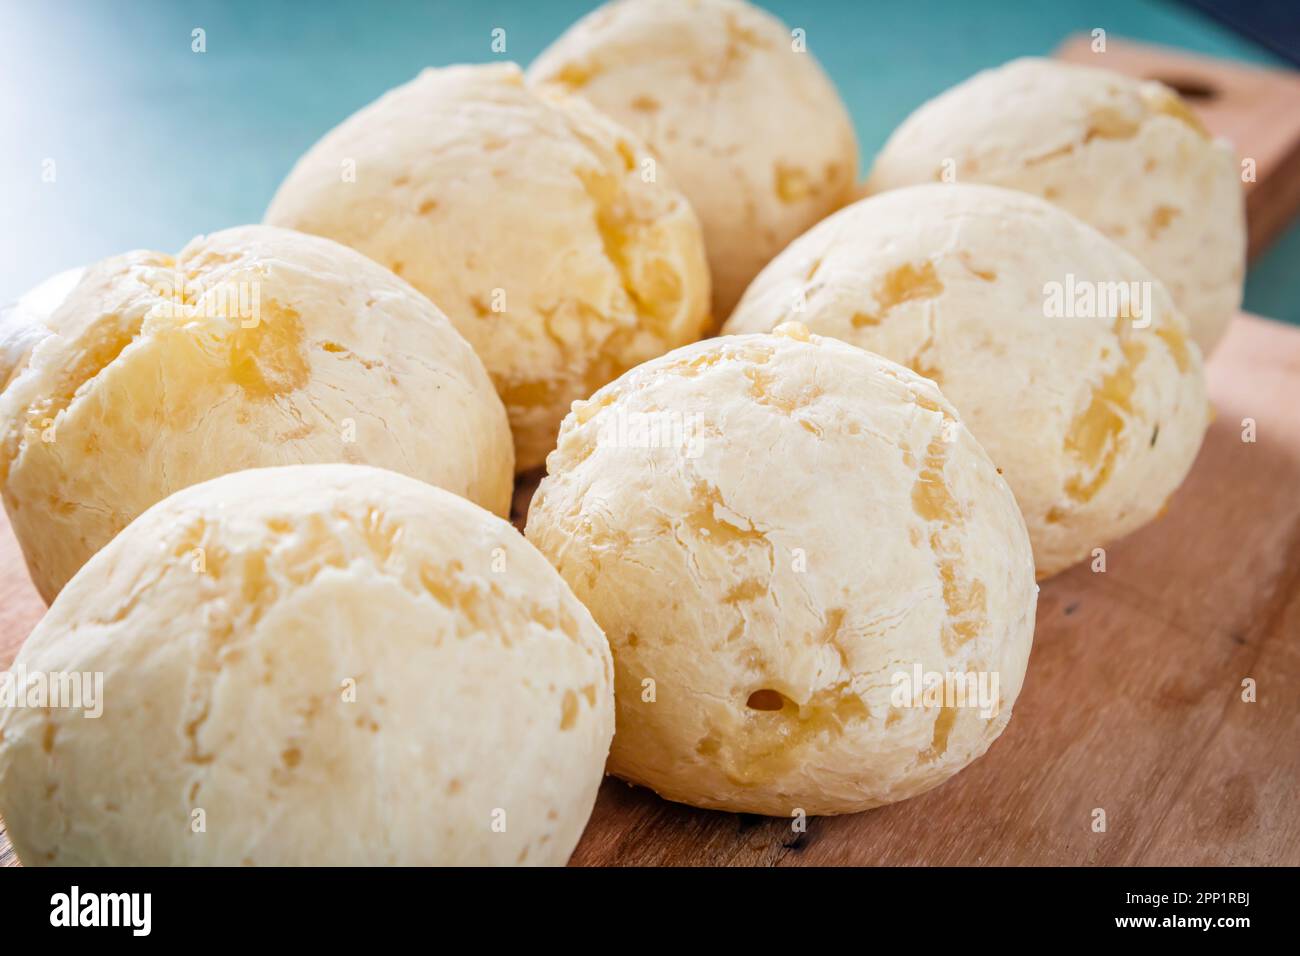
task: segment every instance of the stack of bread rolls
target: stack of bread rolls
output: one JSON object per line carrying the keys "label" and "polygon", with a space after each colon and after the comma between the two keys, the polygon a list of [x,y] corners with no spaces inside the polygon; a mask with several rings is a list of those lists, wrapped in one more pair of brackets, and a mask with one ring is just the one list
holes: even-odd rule
{"label": "stack of bread rolls", "polygon": [[[0,322],[0,491],[38,592],[51,606],[13,664],[15,674],[99,674],[103,708],[45,706],[0,711],[0,815],[24,864],[563,864],[577,846],[605,771],[695,806],[783,816],[858,812],[928,791],[983,754],[1007,725],[1028,667],[1039,583],[1158,516],[1192,466],[1209,418],[1203,362],[1240,302],[1244,251],[1243,201],[1230,147],[1212,140],[1173,91],[1099,70],[1025,59],[979,75],[923,106],[889,139],[861,190],[850,114],[808,48],[814,38],[739,0],[617,0],[576,23],[525,71],[505,63],[430,68],[329,131],[289,172],[260,224],[200,236],[177,254],[133,251],[54,279],[9,308]],[[540,479],[522,534],[507,523],[512,492]]]}

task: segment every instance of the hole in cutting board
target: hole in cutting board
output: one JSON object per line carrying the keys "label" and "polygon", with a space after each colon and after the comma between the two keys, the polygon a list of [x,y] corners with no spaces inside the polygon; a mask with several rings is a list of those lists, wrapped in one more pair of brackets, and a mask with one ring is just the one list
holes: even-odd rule
{"label": "hole in cutting board", "polygon": [[1157,76],[1149,78],[1162,83],[1172,89],[1185,99],[1200,102],[1207,102],[1219,98],[1220,92],[1214,85],[1207,81],[1186,77],[1177,77],[1173,78]]}

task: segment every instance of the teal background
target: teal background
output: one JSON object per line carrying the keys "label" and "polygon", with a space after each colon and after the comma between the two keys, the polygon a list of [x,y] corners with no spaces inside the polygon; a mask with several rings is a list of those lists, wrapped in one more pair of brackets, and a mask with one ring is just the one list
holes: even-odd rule
{"label": "teal background", "polygon": [[[497,0],[493,3],[234,0],[223,2],[0,0],[0,301],[7,300],[54,272],[133,248],[176,250],[198,233],[259,220],[277,185],[298,156],[335,123],[426,66],[509,58],[525,64],[593,3],[570,0]],[[862,147],[864,171],[890,131],[919,103],[976,71],[1020,55],[1049,53],[1070,33],[1093,30],[1261,64],[1281,65],[1275,57],[1186,7],[1147,0],[911,0],[900,2],[766,0],[761,4],[807,32],[809,47],[833,78],[853,115]],[[1300,227],[1293,227],[1249,272],[1245,308],[1300,325]],[[493,27],[507,30],[507,54],[493,55],[489,44]],[[207,53],[191,52],[191,29],[206,29]],[[44,160],[56,161],[56,182],[41,182]]]}

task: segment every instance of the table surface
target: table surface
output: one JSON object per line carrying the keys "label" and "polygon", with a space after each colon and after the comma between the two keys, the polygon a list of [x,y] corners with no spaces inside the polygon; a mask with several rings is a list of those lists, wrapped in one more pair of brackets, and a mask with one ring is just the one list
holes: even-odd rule
{"label": "table surface", "polygon": [[[277,185],[303,150],[343,118],[428,66],[509,58],[525,64],[593,3],[588,0],[386,0],[382,4],[321,0],[308,4],[251,0],[137,0],[119,4],[96,0],[0,0],[0,131],[0,301],[11,299],[49,274],[133,248],[178,249],[195,234],[259,220]],[[810,48],[832,76],[851,111],[861,141],[864,170],[890,131],[920,103],[978,70],[1023,55],[1048,55],[1067,35],[1093,30],[1269,66],[1281,61],[1189,7],[1153,0],[909,0],[905,3],[868,3],[861,0],[763,0],[786,23],[806,29]],[[1300,227],[1295,227],[1251,268],[1245,309],[1300,325]],[[491,30],[506,29],[506,53],[490,50]],[[191,52],[191,31],[206,30],[206,53]],[[54,160],[55,182],[43,182],[46,160]]]}
{"label": "table surface", "polygon": [[[851,816],[808,820],[807,833],[795,833],[788,821],[697,810],[663,801],[647,791],[606,780],[574,864],[1300,864],[1300,561],[1300,329],[1244,316],[1237,319],[1207,368],[1216,415],[1194,469],[1162,518],[1108,549],[1105,574],[1082,565],[1043,583],[1029,672],[1009,728],[984,757],[936,790],[907,802]],[[0,521],[0,667],[6,666],[43,611],[9,528]],[[1256,422],[1256,442],[1242,441],[1242,421]],[[1257,701],[1242,701],[1242,681],[1255,681]],[[0,863],[16,863],[0,830]],[[1105,810],[1107,831],[1093,832],[1096,809]]]}

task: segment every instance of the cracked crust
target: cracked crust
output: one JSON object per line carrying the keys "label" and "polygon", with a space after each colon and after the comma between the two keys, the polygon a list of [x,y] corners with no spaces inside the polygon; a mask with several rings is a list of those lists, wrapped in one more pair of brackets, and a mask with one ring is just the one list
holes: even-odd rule
{"label": "cracked crust", "polygon": [[662,159],[701,218],[713,281],[713,314],[721,323],[758,270],[794,237],[851,199],[858,165],[857,141],[847,111],[811,52],[793,50],[792,31],[768,13],[738,0],[705,0],[689,4],[671,0],[624,0],[604,5],[577,22],[536,59],[527,72],[531,83],[557,86],[581,96],[635,133]]}
{"label": "cracked crust", "polygon": [[426,480],[503,514],[508,510],[513,470],[509,432],[502,406],[473,350],[428,300],[387,271],[335,242],[256,225],[197,238],[175,257],[155,252],[132,252],[92,265],[49,313],[24,315],[23,354],[0,398],[0,470],[5,504],[37,588],[48,602],[87,559],[145,509],[180,488],[241,468],[304,462],[355,461],[387,467]]}
{"label": "cracked crust", "polygon": [[[1200,353],[1165,289],[1133,256],[1055,206],[1026,194],[992,187],[954,184],[910,187],[863,200],[837,213],[793,243],[758,276],[723,331],[730,333],[766,331],[794,316],[814,330],[897,360],[938,383],[1006,477],[1025,516],[1041,578],[1056,573],[1155,517],[1189,471],[1208,423],[1208,403]],[[1153,312],[1145,329],[1120,310],[1095,317],[1047,317],[1046,287],[1063,286],[1069,276],[1079,288],[1146,282]]]}
{"label": "cracked crust", "polygon": [[[705,341],[639,366],[572,409],[528,514],[527,537],[553,562],[608,635],[614,653],[618,725],[609,770],[673,799],[707,807],[772,814],[851,812],[906,798],[937,785],[984,752],[1008,721],[1029,657],[1037,592],[1026,530],[1008,487],[933,384],[878,356],[786,324],[776,335],[743,335]],[[990,720],[969,709],[895,707],[890,703],[892,675],[917,663],[932,671],[997,670],[1002,707]],[[691,416],[692,447],[619,438],[621,424],[640,416]],[[654,681],[654,702],[646,701],[646,679]]]}
{"label": "cracked crust", "polygon": [[[358,466],[324,465],[245,471],[186,489],[152,508],[100,552],[67,587],[23,647],[15,666],[30,672],[102,671],[103,716],[85,720],[77,709],[6,708],[0,715],[0,811],[20,858],[28,865],[312,865],[564,863],[579,838],[593,804],[613,729],[612,667],[606,642],[590,615],[541,555],[504,522],[454,495],[392,472]],[[491,830],[496,809],[507,812],[505,833]],[[205,831],[190,829],[196,809],[204,811]]]}
{"label": "cracked crust", "polygon": [[[708,323],[709,277],[696,215],[661,168],[649,182],[642,167],[649,154],[629,133],[572,96],[528,90],[515,64],[430,69],[349,118],[308,151],[291,172],[267,210],[266,221],[337,239],[399,273],[443,308],[483,360],[510,414],[519,471],[539,466],[553,446],[558,425],[571,404],[640,362],[700,337]],[[340,170],[355,162],[356,182],[344,181]]]}
{"label": "cracked crust", "polygon": [[1108,71],[1029,57],[978,74],[920,107],[895,131],[877,157],[866,188],[872,193],[944,178],[947,163],[958,181],[1002,186],[1032,193],[1059,205],[1129,250],[1163,281],[1190,324],[1193,338],[1208,355],[1241,305],[1246,251],[1244,196],[1232,145],[1211,139],[1190,108],[1172,90],[1156,82],[1142,82]]}

